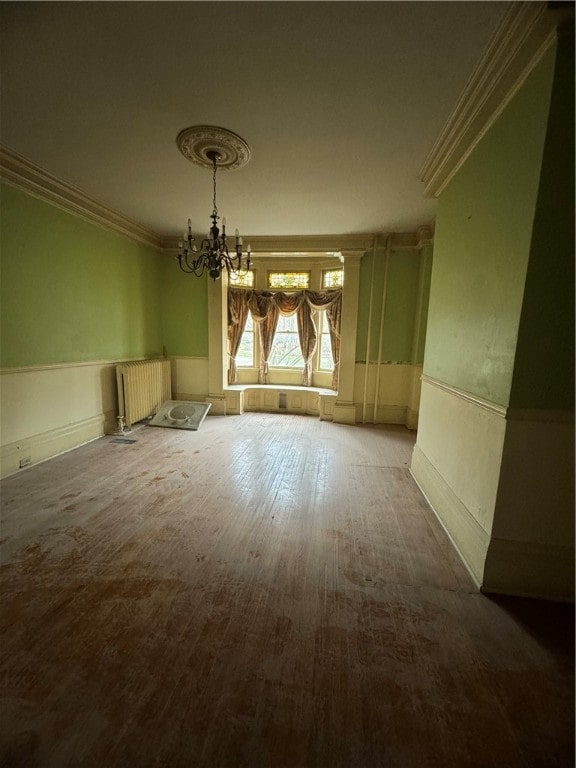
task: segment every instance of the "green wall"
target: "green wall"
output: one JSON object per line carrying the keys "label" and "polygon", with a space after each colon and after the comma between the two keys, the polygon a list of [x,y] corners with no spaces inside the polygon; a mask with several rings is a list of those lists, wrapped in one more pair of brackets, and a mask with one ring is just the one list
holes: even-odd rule
{"label": "green wall", "polygon": [[[161,355],[208,357],[208,279],[182,274],[175,260],[41,200],[5,182],[0,188],[2,219],[0,238],[1,366],[6,368],[100,360],[114,360]],[[381,361],[421,362],[422,358],[430,264],[423,259],[423,251],[415,248],[392,250],[389,255]],[[362,259],[357,344],[357,360],[365,360],[372,275],[372,252]],[[377,362],[386,257],[384,250],[376,252],[370,343],[370,361]]]}
{"label": "green wall", "polygon": [[554,51],[550,50],[538,65],[442,194],[438,207],[424,366],[425,374],[498,404],[508,406],[534,218],[536,209],[554,66]]}
{"label": "green wall", "polygon": [[208,279],[207,275],[200,278],[193,275],[184,274],[180,269],[175,259],[165,258],[162,265],[161,280],[162,336],[166,354],[178,356],[208,357]]}
{"label": "green wall", "polygon": [[0,363],[2,367],[19,367],[96,360],[111,360],[152,356],[162,353],[159,286],[161,277],[161,258],[155,250],[99,227],[36,198],[4,182],[0,188],[1,219],[0,242],[0,308],[1,312]]}
{"label": "green wall", "polygon": [[380,339],[382,303],[385,299],[380,362],[417,363],[422,362],[425,329],[426,303],[430,276],[426,249],[404,248],[390,251],[389,257],[383,248],[367,253],[361,261],[356,356],[358,362],[366,362],[368,335],[370,339],[368,358],[371,363],[378,362]]}
{"label": "green wall", "polygon": [[530,408],[574,410],[574,319],[575,315],[574,226],[573,196],[574,192],[574,34],[567,36],[560,35],[537,205],[516,355],[510,404],[518,408]]}

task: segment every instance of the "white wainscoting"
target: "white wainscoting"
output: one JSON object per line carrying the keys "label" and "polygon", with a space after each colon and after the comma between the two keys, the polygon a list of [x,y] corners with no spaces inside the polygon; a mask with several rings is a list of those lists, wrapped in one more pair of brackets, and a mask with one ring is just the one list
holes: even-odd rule
{"label": "white wainscoting", "polygon": [[209,392],[209,358],[205,357],[197,357],[171,356],[172,366],[172,391],[173,399],[204,402]]}
{"label": "white wainscoting", "polygon": [[449,535],[477,585],[482,585],[484,566],[492,529],[506,426],[506,410],[423,376],[417,442],[413,454],[411,472]]}
{"label": "white wainscoting", "polygon": [[367,367],[365,363],[356,363],[355,372],[354,398],[356,405],[356,423],[384,423],[403,424],[412,429],[417,429],[420,399],[422,366],[409,364],[393,363],[371,364]]}
{"label": "white wainscoting", "polygon": [[[366,366],[358,362],[355,367],[354,402],[349,404],[350,416],[348,423],[384,423],[403,424],[412,430],[418,427],[422,366],[409,364],[370,364],[366,380]],[[332,375],[325,374],[326,385],[315,380],[312,388],[298,386],[302,374],[296,371],[283,382],[275,380],[272,373],[270,384],[264,386],[255,384],[256,369],[247,372],[241,369],[239,373],[239,384],[224,388],[218,408],[212,407],[211,414],[238,414],[244,411],[261,411],[301,413],[315,415],[324,420],[333,420],[338,403],[336,394],[328,387]],[[172,356],[172,389],[174,399],[205,401],[209,396],[209,358]],[[286,408],[280,407],[279,392],[287,392]],[[378,397],[376,398],[376,384],[378,384]]]}
{"label": "white wainscoting", "polygon": [[115,429],[117,425],[117,398],[115,364],[106,360],[94,362],[1,370],[0,375],[0,476],[4,477],[19,471],[21,463],[34,464],[87,442]]}
{"label": "white wainscoting", "polygon": [[547,411],[518,411],[493,404],[423,375],[418,436],[411,464],[411,472],[447,532],[476,583],[483,591],[547,599],[572,601],[574,597],[574,413]]}

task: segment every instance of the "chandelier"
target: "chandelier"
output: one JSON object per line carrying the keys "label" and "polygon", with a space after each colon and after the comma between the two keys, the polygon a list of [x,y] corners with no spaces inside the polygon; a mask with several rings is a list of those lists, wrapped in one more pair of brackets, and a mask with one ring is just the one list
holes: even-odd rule
{"label": "chandelier", "polygon": [[249,271],[251,262],[251,248],[248,244],[246,254],[243,250],[243,239],[235,229],[235,239],[232,254],[229,249],[226,231],[226,219],[222,218],[222,231],[218,226],[218,219],[216,176],[219,165],[231,169],[244,164],[249,158],[249,147],[239,136],[224,129],[207,126],[198,126],[181,132],[176,140],[180,149],[187,158],[206,167],[211,166],[213,178],[213,210],[210,216],[212,222],[208,236],[202,240],[199,249],[195,244],[195,239],[192,234],[191,219],[187,223],[187,229],[178,244],[179,249],[177,257],[180,269],[186,273],[202,276],[206,271],[214,281],[221,277],[223,270],[227,270],[228,276],[243,276]]}

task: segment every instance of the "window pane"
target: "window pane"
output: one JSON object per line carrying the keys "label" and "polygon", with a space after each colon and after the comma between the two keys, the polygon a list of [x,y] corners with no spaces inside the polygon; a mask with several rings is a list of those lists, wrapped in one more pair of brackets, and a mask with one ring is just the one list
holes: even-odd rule
{"label": "window pane", "polygon": [[344,272],[341,268],[336,270],[324,270],[322,276],[322,288],[325,289],[340,287],[342,287],[343,283]]}
{"label": "window pane", "polygon": [[291,316],[279,315],[276,331],[276,333],[283,332],[290,332],[298,335],[297,322],[297,318],[295,313]]}
{"label": "window pane", "polygon": [[249,312],[245,328],[241,341],[236,359],[236,363],[238,367],[254,367],[254,332],[253,321],[250,313]]}
{"label": "window pane", "polygon": [[299,344],[299,339],[292,334],[284,333],[277,333],[274,342],[269,361],[269,364],[274,367],[302,367],[304,363]]}
{"label": "window pane", "polygon": [[322,333],[320,339],[320,370],[333,370],[334,364],[329,333]]}
{"label": "window pane", "polygon": [[295,314],[289,317],[281,316],[280,315],[269,360],[269,365],[273,367],[303,367],[304,362],[300,348],[299,339],[297,329],[297,319]]}
{"label": "window pane", "polygon": [[268,287],[275,289],[308,289],[310,281],[310,272],[268,272]]}
{"label": "window pane", "polygon": [[235,276],[233,273],[230,274],[229,279],[229,284],[236,287],[240,286],[253,287],[254,283],[254,272],[251,270],[245,274]]}

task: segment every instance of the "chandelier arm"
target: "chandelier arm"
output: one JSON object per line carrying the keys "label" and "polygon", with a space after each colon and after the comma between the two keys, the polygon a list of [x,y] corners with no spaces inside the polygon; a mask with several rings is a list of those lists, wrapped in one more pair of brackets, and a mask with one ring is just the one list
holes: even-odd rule
{"label": "chandelier arm", "polygon": [[[180,268],[184,273],[189,274],[195,274],[196,276],[200,276],[204,273],[204,268],[203,264],[200,264],[198,259],[195,259],[191,262],[189,262],[187,253],[177,255]],[[201,269],[199,270],[200,265]]]}
{"label": "chandelier arm", "polygon": [[[214,281],[220,278],[224,268],[230,276],[241,277],[246,275],[250,270],[251,253],[249,244],[245,262],[243,266],[244,255],[242,245],[242,239],[236,229],[236,242],[233,255],[229,253],[225,226],[227,219],[222,219],[222,233],[216,224],[219,219],[217,205],[217,160],[222,157],[217,151],[211,150],[205,154],[212,160],[213,176],[213,211],[211,215],[212,223],[209,233],[209,238],[203,238],[199,252],[192,245],[193,240],[190,221],[188,221],[188,233],[185,233],[185,240],[180,242],[180,251],[178,255],[178,259],[181,270],[186,273],[201,276],[206,270]],[[197,254],[189,261],[189,254]],[[189,247],[186,247],[186,239]]]}

